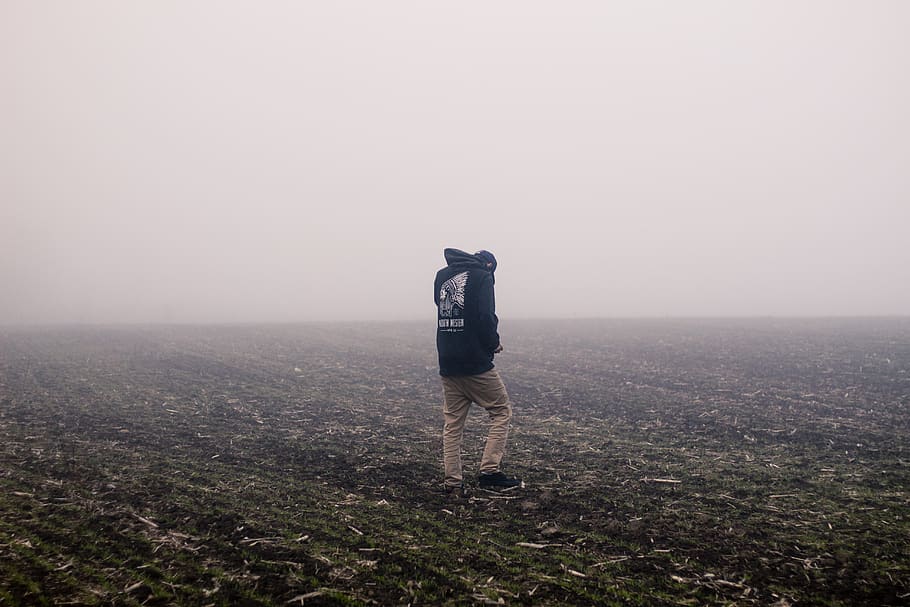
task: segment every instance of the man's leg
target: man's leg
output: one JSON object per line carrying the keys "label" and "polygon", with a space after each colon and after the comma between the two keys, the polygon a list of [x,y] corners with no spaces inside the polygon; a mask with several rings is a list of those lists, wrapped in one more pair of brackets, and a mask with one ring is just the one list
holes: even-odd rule
{"label": "man's leg", "polygon": [[443,411],[444,419],[443,442],[443,456],[445,472],[444,484],[448,487],[460,486],[463,482],[462,461],[461,457],[463,433],[466,420],[472,401],[463,391],[456,379],[442,376],[444,399]]}
{"label": "man's leg", "polygon": [[471,376],[471,388],[469,396],[473,401],[486,409],[490,416],[491,423],[480,467],[480,472],[487,474],[499,471],[501,462],[505,453],[512,411],[511,403],[504,384],[497,370],[493,369],[482,374]]}

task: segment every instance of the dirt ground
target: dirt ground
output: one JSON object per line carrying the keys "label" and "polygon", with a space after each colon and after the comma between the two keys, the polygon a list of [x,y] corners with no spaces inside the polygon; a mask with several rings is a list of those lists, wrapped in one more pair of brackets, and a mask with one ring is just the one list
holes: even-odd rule
{"label": "dirt ground", "polygon": [[433,325],[412,323],[0,329],[0,605],[364,605],[506,604],[520,605],[910,605],[910,320],[766,320],[502,322],[504,353],[496,360],[514,402],[515,417],[504,471],[524,478],[526,487],[505,493],[482,492],[474,482],[485,431],[484,411],[472,412],[465,440],[466,477],[472,482],[470,498],[449,498],[441,491],[441,391],[435,361]]}

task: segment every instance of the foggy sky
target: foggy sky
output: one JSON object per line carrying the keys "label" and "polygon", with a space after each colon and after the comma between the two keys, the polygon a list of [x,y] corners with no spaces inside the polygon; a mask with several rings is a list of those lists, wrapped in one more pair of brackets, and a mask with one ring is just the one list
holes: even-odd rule
{"label": "foggy sky", "polygon": [[434,318],[431,283],[445,247],[492,250],[498,257],[497,306],[501,318],[910,314],[910,3],[900,1],[422,2],[59,1],[5,0],[0,12],[0,324],[76,322],[220,322]]}

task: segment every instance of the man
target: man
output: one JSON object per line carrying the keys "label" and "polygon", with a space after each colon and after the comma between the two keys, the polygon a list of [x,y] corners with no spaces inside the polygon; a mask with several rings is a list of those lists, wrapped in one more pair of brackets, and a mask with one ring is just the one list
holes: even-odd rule
{"label": "man", "polygon": [[494,274],[497,264],[495,257],[490,252],[482,250],[472,255],[458,249],[448,248],[443,251],[448,265],[437,273],[434,285],[434,299],[437,306],[437,345],[440,373],[444,390],[444,408],[443,455],[445,471],[444,483],[447,492],[464,495],[461,453],[463,431],[471,404],[476,403],[487,410],[492,420],[480,466],[479,486],[485,489],[504,489],[522,485],[520,480],[508,477],[499,470],[506,445],[512,411],[507,391],[493,363],[494,355],[502,351],[498,333],[498,319],[495,313]]}

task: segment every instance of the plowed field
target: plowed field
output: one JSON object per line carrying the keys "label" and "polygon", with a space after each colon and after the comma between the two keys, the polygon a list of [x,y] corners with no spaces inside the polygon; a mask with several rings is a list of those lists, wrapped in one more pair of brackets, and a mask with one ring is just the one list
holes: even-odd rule
{"label": "plowed field", "polygon": [[563,605],[910,605],[910,319],[873,320],[524,321],[501,324],[505,352],[496,360],[513,400],[515,416],[504,470],[525,480],[525,488],[503,493],[480,491],[474,482],[485,431],[484,411],[472,411],[465,440],[466,477],[473,484],[469,498],[448,498],[441,489],[441,390],[435,364],[433,325],[409,323],[0,329],[0,605],[73,604],[124,605],[401,605],[462,604]]}

